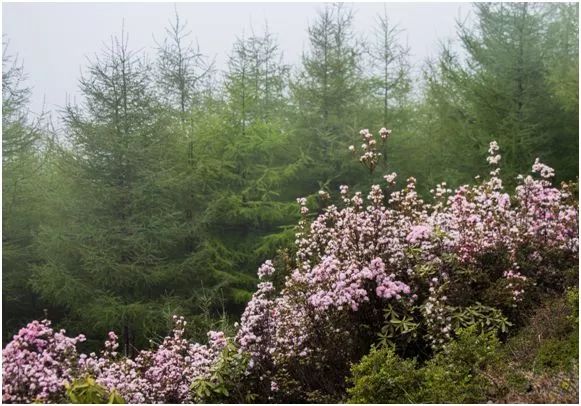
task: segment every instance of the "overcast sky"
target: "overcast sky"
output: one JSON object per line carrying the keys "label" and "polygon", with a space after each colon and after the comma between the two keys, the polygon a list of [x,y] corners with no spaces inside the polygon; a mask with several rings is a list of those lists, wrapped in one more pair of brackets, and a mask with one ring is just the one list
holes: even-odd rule
{"label": "overcast sky", "polygon": [[[111,36],[120,32],[123,19],[131,49],[142,49],[153,57],[155,44],[154,38],[161,40],[168,22],[174,16],[174,5],[182,19],[186,20],[203,53],[215,57],[217,68],[224,68],[234,40],[252,25],[257,32],[267,20],[271,32],[276,34],[287,63],[298,65],[302,51],[307,47],[307,25],[316,18],[317,9],[323,7],[321,3],[113,3],[11,3],[3,2],[3,33],[9,41],[9,53],[18,55],[28,76],[27,84],[33,88],[30,109],[38,113],[44,104],[46,110],[54,110],[65,104],[67,95],[73,98],[77,95],[78,79],[87,59],[100,51]],[[466,18],[472,6],[467,3],[387,3],[387,10],[391,20],[405,30],[402,37],[409,44],[412,54],[411,61],[418,70],[425,58],[437,55],[440,41],[454,38],[457,20]],[[377,14],[383,12],[383,3],[346,3],[355,10],[355,30],[363,34],[371,33]]]}

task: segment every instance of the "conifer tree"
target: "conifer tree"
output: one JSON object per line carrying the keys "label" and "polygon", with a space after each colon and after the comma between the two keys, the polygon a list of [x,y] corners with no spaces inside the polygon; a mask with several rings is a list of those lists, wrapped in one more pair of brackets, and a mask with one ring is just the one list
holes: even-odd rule
{"label": "conifer tree", "polygon": [[244,134],[248,126],[258,121],[276,120],[282,117],[285,109],[286,98],[285,93],[288,81],[289,68],[283,61],[276,38],[269,30],[267,23],[262,34],[258,34],[251,30],[252,35],[248,37],[244,34],[236,40],[229,58],[228,70],[225,77],[225,86],[229,108],[240,133]]}
{"label": "conifer tree", "polygon": [[157,72],[156,77],[160,95],[165,101],[168,107],[178,112],[181,122],[185,121],[187,113],[191,111],[192,107],[201,105],[206,95],[208,85],[214,70],[214,62],[200,51],[199,45],[195,45],[190,41],[191,31],[188,31],[187,22],[183,22],[176,11],[175,18],[165,30],[165,38],[157,47],[158,56],[157,61]]}
{"label": "conifer tree", "polygon": [[[61,220],[45,226],[39,236],[36,246],[44,262],[37,268],[32,282],[35,290],[54,305],[66,308],[71,321],[90,327],[87,332],[92,336],[105,334],[107,329],[113,328],[123,333],[124,352],[129,354],[133,345],[143,345],[148,335],[165,326],[162,313],[164,305],[183,306],[183,298],[191,295],[197,275],[189,275],[181,266],[176,245],[183,233],[183,225],[166,186],[171,180],[163,178],[172,162],[167,155],[171,136],[167,133],[165,121],[159,118],[157,105],[152,99],[150,69],[140,57],[129,49],[126,34],[122,33],[121,38],[114,38],[102,56],[96,57],[80,81],[80,90],[84,97],[83,105],[68,105],[64,114],[70,148],[62,147],[60,162],[62,178],[70,178],[69,187],[74,190],[72,202],[64,202]],[[56,194],[52,200],[60,200]]]}
{"label": "conifer tree", "polygon": [[[378,16],[377,26],[375,27],[374,40],[371,45],[370,54],[373,73],[371,85],[375,96],[374,102],[380,104],[382,109],[380,125],[387,128],[394,127],[396,117],[402,113],[402,108],[408,105],[406,98],[411,90],[410,67],[408,60],[410,50],[408,46],[402,44],[400,38],[401,30],[389,20],[386,7],[384,13]],[[396,127],[401,131],[402,123]]]}
{"label": "conifer tree", "polygon": [[[91,62],[80,81],[82,104],[66,106],[62,112],[65,128],[50,140],[43,122],[27,112],[29,91],[23,84],[23,69],[3,54],[3,271],[4,338],[29,319],[42,317],[45,308],[50,318],[72,330],[85,332],[96,349],[109,329],[121,333],[122,350],[127,354],[167,331],[168,315],[186,315],[196,338],[202,340],[215,323],[239,316],[255,287],[257,266],[292,244],[298,214],[296,197],[307,197],[312,204],[323,188],[332,194],[344,183],[359,191],[383,182],[384,168],[398,173],[401,184],[410,176],[418,177],[418,193],[427,194],[426,186],[445,181],[450,186],[471,182],[474,174],[487,172],[482,164],[491,140],[497,140],[502,150],[501,168],[508,183],[519,173],[526,172],[537,156],[555,168],[562,180],[578,176],[578,4],[476,4],[473,18],[459,24],[458,40],[461,50],[445,45],[438,59],[425,66],[423,82],[414,83],[401,33],[384,12],[370,41],[360,42],[352,11],[342,4],[324,5],[308,28],[308,46],[292,79],[277,39],[267,24],[258,32],[251,29],[235,41],[223,77],[214,74],[213,64],[192,40],[186,23],[176,14],[158,46],[154,65],[129,49],[125,32]],[[392,129],[379,169],[364,177],[348,146],[359,151],[358,132],[365,127],[376,133],[382,125]]]}
{"label": "conifer tree", "polygon": [[166,108],[171,112],[177,113],[178,122],[173,124],[173,131],[179,134],[176,140],[183,152],[176,151],[179,155],[187,156],[187,165],[182,173],[177,177],[183,181],[178,186],[182,192],[180,203],[183,207],[186,225],[188,229],[185,241],[185,249],[188,253],[192,252],[194,245],[194,234],[196,230],[194,215],[195,210],[194,183],[192,179],[194,175],[194,142],[196,123],[204,112],[204,103],[208,96],[208,89],[213,71],[214,63],[201,53],[198,45],[194,46],[189,39],[191,33],[187,27],[187,22],[182,22],[176,10],[175,19],[166,30],[166,36],[163,41],[158,47],[157,71],[156,76],[159,94],[165,101]]}
{"label": "conifer tree", "polygon": [[347,120],[345,116],[357,103],[361,95],[359,89],[361,48],[357,42],[352,28],[353,18],[352,11],[339,4],[325,6],[319,13],[316,21],[308,28],[310,48],[308,52],[303,55],[303,68],[294,84],[295,97],[300,104],[299,106],[305,113],[310,112],[310,120],[311,124],[318,123],[317,127],[322,131],[345,130]]}
{"label": "conifer tree", "polygon": [[31,91],[23,84],[26,78],[23,67],[8,51],[8,41],[3,37],[2,72],[2,252],[2,261],[3,340],[14,334],[14,330],[30,319],[42,316],[42,304],[28,284],[33,265],[39,261],[33,250],[33,240],[43,217],[42,195],[39,191],[43,183],[43,166],[45,158],[44,128],[42,115],[35,118],[29,114],[27,106]]}
{"label": "conifer tree", "polygon": [[267,234],[279,231],[279,227],[291,223],[295,218],[295,196],[285,196],[290,192],[284,189],[289,179],[296,178],[301,164],[297,159],[288,128],[289,123],[286,114],[286,94],[288,67],[284,64],[276,39],[269,31],[267,24],[263,33],[252,32],[250,36],[242,35],[234,44],[225,78],[226,108],[223,113],[213,116],[215,127],[207,128],[200,132],[198,148],[204,151],[213,150],[213,154],[201,153],[200,171],[207,164],[215,167],[216,183],[206,183],[210,193],[206,195],[207,208],[204,212],[203,222],[206,238],[222,249],[222,259],[229,261],[228,273],[235,277],[225,296],[241,304],[248,299],[251,286],[248,281],[253,280],[256,268],[265,257],[274,250],[269,242],[263,245],[262,240]]}
{"label": "conifer tree", "polygon": [[[440,165],[455,167],[460,174],[477,173],[479,168],[474,168],[471,163],[484,153],[489,140],[494,139],[504,146],[504,169],[509,176],[526,171],[530,161],[538,156],[546,160],[568,178],[573,175],[562,163],[551,157],[550,152],[570,120],[553,120],[554,116],[562,117],[557,99],[547,97],[551,90],[546,52],[543,44],[547,36],[547,6],[525,3],[504,4],[475,4],[476,19],[473,25],[466,23],[460,24],[459,37],[463,48],[467,56],[465,61],[448,48],[444,49],[439,61],[431,67],[427,103],[440,110],[438,116],[444,120],[433,128],[432,137],[446,143],[442,150]],[[577,141],[567,138],[575,146]]]}
{"label": "conifer tree", "polygon": [[547,76],[549,90],[558,106],[548,118],[552,118],[552,125],[559,129],[552,132],[550,150],[547,155],[554,162],[558,162],[560,167],[564,174],[563,179],[568,179],[578,173],[578,155],[574,152],[578,149],[579,135],[579,127],[578,123],[579,105],[579,3],[550,3],[548,7],[546,18],[547,32],[543,46],[548,71]]}
{"label": "conifer tree", "polygon": [[296,115],[298,141],[312,164],[308,167],[309,177],[302,180],[303,185],[313,192],[321,180],[324,185],[341,178],[350,167],[347,148],[363,124],[362,110],[367,89],[361,66],[362,62],[363,50],[353,30],[353,12],[341,4],[324,5],[319,12],[317,18],[308,28],[309,38],[309,50],[303,54],[301,70],[292,83],[293,100],[297,110]]}

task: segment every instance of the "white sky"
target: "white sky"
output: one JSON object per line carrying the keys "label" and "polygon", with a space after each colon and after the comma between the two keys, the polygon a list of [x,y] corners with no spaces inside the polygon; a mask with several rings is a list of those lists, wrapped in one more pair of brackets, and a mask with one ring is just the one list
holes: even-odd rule
{"label": "white sky", "polygon": [[[105,42],[109,42],[112,35],[120,33],[123,19],[131,49],[143,49],[150,57],[154,57],[155,38],[161,40],[168,22],[174,16],[174,3],[11,3],[3,2],[2,30],[9,42],[9,53],[18,56],[28,76],[27,84],[33,88],[30,108],[33,113],[41,111],[44,103],[45,111],[53,111],[64,105],[68,94],[73,99],[77,94],[77,87],[81,69],[86,66],[86,59],[101,51]],[[267,20],[270,31],[277,35],[286,62],[298,66],[303,49],[307,48],[307,25],[316,18],[316,10],[322,7],[323,3],[176,3],[181,20],[186,20],[203,53],[215,57],[217,69],[223,69],[235,38],[252,25],[258,33]],[[417,70],[426,58],[437,56],[440,41],[452,39],[456,31],[456,19],[465,19],[471,8],[470,3],[386,3],[389,19],[405,30],[402,37],[411,47],[411,61]],[[383,3],[347,3],[355,12],[355,30],[362,34],[371,33],[377,14],[383,11]]]}

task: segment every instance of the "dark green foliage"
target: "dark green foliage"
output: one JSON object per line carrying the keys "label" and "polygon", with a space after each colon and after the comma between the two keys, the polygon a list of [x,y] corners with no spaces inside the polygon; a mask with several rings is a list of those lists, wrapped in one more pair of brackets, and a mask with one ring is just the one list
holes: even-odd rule
{"label": "dark green foliage", "polygon": [[533,363],[533,367],[535,371],[568,370],[572,369],[577,363],[579,352],[578,318],[579,298],[578,288],[572,288],[568,290],[564,303],[556,300],[552,306],[556,307],[561,305],[562,314],[557,316],[560,322],[556,325],[556,331],[547,332],[547,338],[542,341],[536,353]]}
{"label": "dark green foliage", "polygon": [[499,344],[494,331],[481,334],[475,334],[475,327],[459,331],[457,339],[453,341],[423,367],[424,381],[420,393],[421,403],[478,403],[485,400],[487,388],[489,384],[481,371],[494,357]]}
{"label": "dark green foliage", "polygon": [[466,328],[473,326],[478,332],[486,332],[497,331],[501,333],[506,333],[511,324],[502,313],[502,312],[495,308],[476,303],[477,304],[468,307],[455,309],[452,310],[452,324],[455,329],[460,328]]}
{"label": "dark green foliage", "polygon": [[566,301],[562,298],[550,298],[528,321],[528,325],[504,344],[499,343],[493,330],[483,334],[477,334],[477,325],[458,331],[457,338],[421,366],[416,360],[403,358],[397,355],[392,347],[386,346],[374,348],[352,368],[352,386],[347,390],[350,403],[479,403],[489,401],[504,403],[575,402],[578,397],[578,322],[576,318],[578,303],[578,289],[570,289]]}
{"label": "dark green foliage", "polygon": [[397,356],[391,347],[383,347],[379,349],[374,348],[357,364],[352,369],[354,386],[348,389],[349,403],[418,403],[417,393],[422,383],[422,377],[415,360],[403,359]]}
{"label": "dark green foliage", "polygon": [[571,334],[562,340],[556,339],[548,339],[539,349],[539,351],[535,359],[535,366],[541,370],[569,369],[574,365],[574,361],[578,358],[579,342],[577,334]]}
{"label": "dark green foliage", "polygon": [[[572,99],[554,86],[554,69],[578,72],[578,47],[571,46],[578,36],[578,24],[574,18],[579,6],[571,4],[552,7],[527,3],[497,4],[475,4],[477,18],[460,24],[459,37],[467,58],[463,58],[446,46],[438,61],[430,65],[427,75],[428,88],[426,97],[430,124],[427,128],[435,154],[430,157],[448,183],[468,182],[479,167],[475,165],[491,139],[498,141],[503,151],[503,169],[506,180],[526,171],[532,160],[539,157],[555,168],[561,179],[573,179],[577,173],[576,160],[566,152],[576,150],[578,143],[578,123],[573,118],[578,113],[571,109]],[[572,77],[562,72],[562,80],[571,81],[570,86],[577,86]],[[553,57],[558,52],[564,52],[558,63]],[[548,51],[555,42],[560,42],[561,46]],[[563,96],[554,97],[555,92]]]}
{"label": "dark green foliage", "polygon": [[144,346],[147,333],[159,331],[163,325],[162,307],[177,303],[170,295],[177,293],[182,296],[191,295],[194,284],[185,284],[183,258],[175,255],[183,227],[166,179],[158,174],[167,174],[171,169],[168,153],[172,138],[162,117],[156,115],[158,108],[149,89],[149,67],[129,49],[124,35],[119,39],[114,39],[110,48],[92,63],[80,83],[85,100],[81,106],[68,106],[64,112],[71,149],[61,148],[58,158],[60,164],[56,169],[66,196],[51,193],[51,201],[61,203],[65,196],[71,198],[53,209],[61,216],[56,222],[45,222],[36,242],[36,250],[44,261],[35,268],[31,285],[45,300],[69,310],[70,325],[86,331],[91,337],[104,336],[109,328],[123,333],[124,350],[127,355],[134,346]]}
{"label": "dark green foliage", "polygon": [[487,376],[491,383],[490,396],[500,403],[578,403],[578,366],[579,348],[578,321],[576,317],[578,310],[578,289],[570,289],[566,301],[563,297],[550,298],[532,316],[525,327],[512,337],[501,347],[496,360],[486,368]]}
{"label": "dark green foliage", "polygon": [[309,51],[302,56],[302,68],[296,78],[291,82],[292,97],[296,110],[294,119],[297,130],[296,142],[300,145],[301,150],[311,158],[305,169],[309,174],[308,178],[303,180],[302,189],[316,192],[317,182],[321,182],[333,191],[337,190],[338,183],[347,181],[345,176],[354,166],[349,158],[348,145],[354,142],[360,129],[368,123],[361,117],[367,90],[362,71],[362,48],[354,32],[352,11],[341,4],[323,6],[318,13],[316,20],[309,26]]}

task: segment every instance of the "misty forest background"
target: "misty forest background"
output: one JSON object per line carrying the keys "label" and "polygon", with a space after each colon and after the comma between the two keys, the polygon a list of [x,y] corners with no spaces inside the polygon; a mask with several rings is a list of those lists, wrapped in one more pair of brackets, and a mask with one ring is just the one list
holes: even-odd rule
{"label": "misty forest background", "polygon": [[[87,346],[97,349],[109,330],[119,331],[126,355],[168,333],[172,314],[185,315],[194,338],[203,339],[210,328],[231,329],[256,285],[256,267],[273,255],[290,255],[299,213],[296,197],[315,197],[321,188],[335,194],[342,183],[363,191],[387,172],[397,171],[400,183],[410,176],[418,178],[419,192],[424,195],[439,181],[455,187],[487,172],[485,156],[491,139],[499,142],[503,156],[502,171],[510,189],[517,174],[528,172],[536,156],[556,169],[557,181],[578,179],[578,4],[476,4],[470,19],[459,23],[455,45],[442,45],[438,58],[423,65],[419,76],[412,73],[403,32],[389,20],[389,14],[378,15],[375,35],[362,39],[353,23],[353,9],[339,5],[322,5],[308,28],[309,42],[299,66],[286,65],[273,27],[264,27],[235,39],[225,73],[214,68],[209,52],[195,46],[195,29],[176,15],[153,56],[134,51],[123,31],[84,67],[79,83],[83,102],[64,106],[58,119],[65,125],[57,131],[46,117],[29,115],[25,71],[4,38],[2,88],[3,251],[2,258],[3,344],[29,320],[47,316],[71,333],[82,332],[89,338]],[[369,175],[349,150],[363,127],[375,132],[382,127],[393,128],[383,169]]]}

